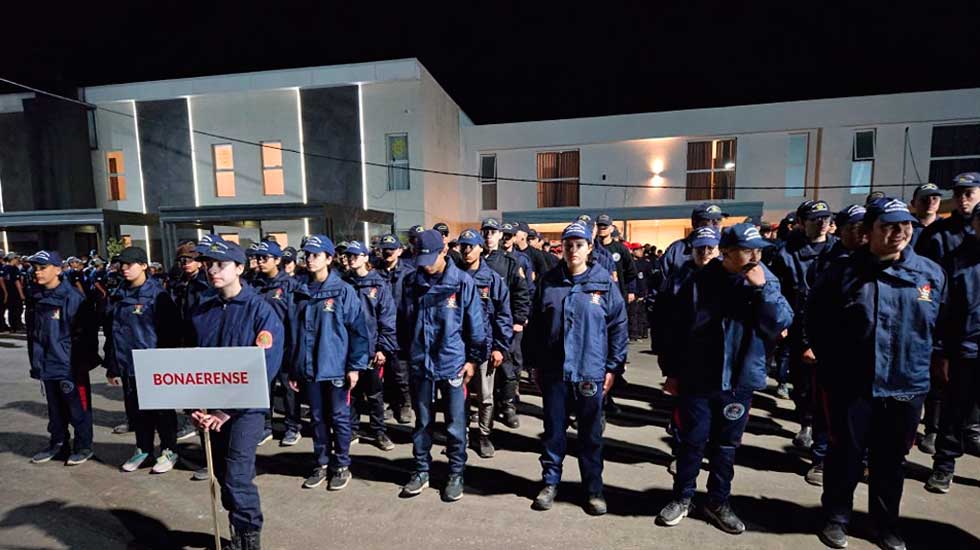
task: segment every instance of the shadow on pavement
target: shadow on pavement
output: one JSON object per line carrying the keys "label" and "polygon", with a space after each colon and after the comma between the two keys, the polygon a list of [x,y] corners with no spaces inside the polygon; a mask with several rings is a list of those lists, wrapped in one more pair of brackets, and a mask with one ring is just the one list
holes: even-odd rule
{"label": "shadow on pavement", "polygon": [[[46,420],[48,419],[48,411],[46,403],[42,401],[15,401],[6,404],[1,408],[4,410],[14,410],[26,413],[37,417]],[[124,411],[107,411],[93,408],[93,422],[95,426],[110,428],[127,421]]]}

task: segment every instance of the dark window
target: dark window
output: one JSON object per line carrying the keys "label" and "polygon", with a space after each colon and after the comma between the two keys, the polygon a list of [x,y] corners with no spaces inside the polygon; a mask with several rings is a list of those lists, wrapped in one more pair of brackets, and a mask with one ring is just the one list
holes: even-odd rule
{"label": "dark window", "polygon": [[980,123],[972,124],[935,126],[932,133],[931,152],[931,157],[929,172],[929,181],[944,187],[949,187],[954,177],[965,172],[980,171]]}
{"label": "dark window", "polygon": [[497,190],[496,155],[481,155],[480,160],[480,176],[482,196],[482,210],[493,210],[497,209]]}
{"label": "dark window", "polygon": [[579,151],[562,151],[560,152],[546,152],[537,154],[538,194],[538,208],[579,206]]}
{"label": "dark window", "polygon": [[853,152],[853,161],[872,160],[875,158],[875,130],[863,130],[855,133],[854,137]]}

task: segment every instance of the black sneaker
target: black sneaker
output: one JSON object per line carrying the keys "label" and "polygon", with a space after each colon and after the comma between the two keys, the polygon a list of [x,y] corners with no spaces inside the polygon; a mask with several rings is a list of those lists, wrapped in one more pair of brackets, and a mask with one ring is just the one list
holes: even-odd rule
{"label": "black sneaker", "polygon": [[788,383],[780,383],[777,387],[776,392],[776,396],[781,399],[785,400],[789,400],[791,396],[790,395],[790,391]]}
{"label": "black sneaker", "polygon": [[486,459],[493,458],[495,451],[494,447],[488,436],[480,435],[478,441],[477,452],[480,457]]}
{"label": "black sneaker", "polygon": [[887,530],[879,530],[877,542],[878,546],[884,550],[906,550],[906,545],[903,539],[895,532],[885,529]]}
{"label": "black sneaker", "polygon": [[94,453],[92,449],[82,449],[70,455],[67,460],[66,463],[67,466],[72,466],[79,465],[84,463],[94,456]]}
{"label": "black sneaker", "polygon": [[403,404],[399,409],[396,415],[396,419],[399,424],[411,424],[414,420],[414,412],[409,404]]}
{"label": "black sneaker", "polygon": [[925,487],[928,491],[941,494],[945,494],[949,492],[953,474],[934,470],[926,482]]}
{"label": "black sneaker", "polygon": [[406,497],[415,496],[422,493],[420,492],[429,487],[429,472],[414,472],[411,476],[409,481],[402,487],[401,496]]}
{"label": "black sneaker", "polygon": [[664,526],[674,526],[680,523],[689,514],[691,507],[691,503],[690,499],[678,499],[670,502],[659,512],[657,519],[657,523]]}
{"label": "black sneaker", "polygon": [[828,522],[818,534],[820,541],[829,547],[839,549],[847,548],[848,543],[847,534],[844,526],[838,523],[832,522]]}
{"label": "black sneaker", "polygon": [[199,468],[195,470],[193,474],[191,479],[194,481],[205,481],[210,480],[210,475],[207,466],[203,468]]}
{"label": "black sneaker", "polygon": [[532,509],[540,511],[545,511],[550,510],[557,495],[557,485],[546,484],[541,490],[535,498],[532,504]]}
{"label": "black sneaker", "polygon": [[809,449],[812,444],[812,427],[808,426],[803,426],[793,440],[793,445],[799,448]]}
{"label": "black sneaker", "polygon": [[586,505],[585,510],[589,515],[598,516],[603,515],[607,513],[607,504],[602,493],[598,494],[589,495]]}
{"label": "black sneaker", "polygon": [[927,433],[919,439],[918,446],[920,451],[928,455],[933,455],[936,451],[936,443],[937,433]]}
{"label": "black sneaker", "polygon": [[460,500],[463,496],[464,489],[463,484],[463,476],[460,474],[450,474],[446,485],[442,494],[442,500],[445,502],[452,502]]}
{"label": "black sneaker", "polygon": [[38,464],[48,462],[56,457],[63,456],[65,447],[63,446],[49,447],[33,455],[31,459],[31,463]]}
{"label": "black sneaker", "polygon": [[745,531],[745,525],[734,512],[728,502],[718,506],[709,505],[705,507],[705,512],[709,519],[711,520],[723,531],[730,534],[740,534]]}
{"label": "black sneaker", "polygon": [[266,429],[262,434],[260,439],[257,446],[261,446],[273,439],[273,433],[271,429]]}
{"label": "black sneaker", "polygon": [[805,481],[810,484],[816,486],[823,486],[824,470],[824,466],[822,462],[813,465],[805,475]]}
{"label": "black sneaker", "polygon": [[321,485],[326,480],[328,472],[327,467],[323,466],[317,466],[303,484],[303,488],[315,488]]}
{"label": "black sneaker", "polygon": [[384,451],[390,451],[394,449],[395,445],[390,439],[385,432],[382,432],[377,434],[376,438],[374,440],[374,445],[380,449]]}
{"label": "black sneaker", "polygon": [[518,429],[520,425],[519,417],[516,411],[516,408],[512,405],[505,408],[502,412],[502,421],[504,425],[511,429]]}
{"label": "black sneaker", "polygon": [[112,430],[112,434],[118,435],[125,434],[130,432],[130,427],[128,423],[124,423],[114,427]]}
{"label": "black sneaker", "polygon": [[338,491],[344,489],[349,483],[352,477],[348,468],[341,468],[333,472],[328,483],[327,490],[332,491]]}
{"label": "black sneaker", "polygon": [[302,438],[301,432],[297,431],[289,430],[284,434],[283,438],[280,443],[280,446],[293,446],[297,444]]}
{"label": "black sneaker", "polygon": [[192,424],[188,422],[183,428],[179,429],[176,437],[177,441],[182,441],[191,438],[197,434],[197,430]]}

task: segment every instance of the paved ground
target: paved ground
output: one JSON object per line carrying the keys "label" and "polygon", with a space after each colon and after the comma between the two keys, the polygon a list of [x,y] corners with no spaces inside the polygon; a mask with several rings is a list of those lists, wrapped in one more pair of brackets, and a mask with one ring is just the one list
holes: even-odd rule
{"label": "paved ground", "polygon": [[[611,548],[823,548],[812,533],[819,524],[819,490],[802,481],[807,462],[789,445],[795,430],[789,403],[761,392],[756,398],[749,427],[738,456],[733,502],[750,531],[734,538],[707,524],[699,512],[672,529],[655,526],[653,517],[668,498],[672,479],[665,469],[670,457],[664,430],[668,411],[654,359],[633,345],[629,387],[621,401],[625,414],[611,421],[606,433],[605,476],[610,513],[597,519],[583,513],[576,460],[570,455],[556,508],[543,514],[529,509],[539,486],[540,399],[525,387],[521,429],[496,433],[497,457],[484,461],[470,451],[464,500],[453,504],[441,503],[436,487],[409,501],[396,496],[411,466],[408,428],[393,424],[390,437],[399,445],[387,454],[363,443],[353,446],[354,480],[345,492],[300,489],[309,468],[310,438],[287,450],[272,442],[259,449],[257,479],[265,513],[264,548],[278,549],[430,547],[496,549]],[[180,469],[157,477],[144,470],[124,475],[117,468],[132,453],[133,435],[111,435],[111,427],[124,421],[120,390],[105,385],[102,370],[94,371],[95,447],[98,459],[73,469],[56,464],[30,465],[28,457],[46,443],[46,408],[37,383],[28,379],[24,339],[0,335],[0,549],[208,548],[211,541],[207,484],[189,481],[190,471]],[[930,461],[917,450],[912,450],[903,506],[904,528],[911,547],[980,548],[980,459],[971,456],[961,462],[952,492],[943,498],[922,490]],[[863,484],[856,493],[857,510],[850,548],[872,548],[867,511],[867,489]],[[445,478],[445,457],[436,453],[435,486]],[[196,442],[180,449],[189,456],[200,456]]]}

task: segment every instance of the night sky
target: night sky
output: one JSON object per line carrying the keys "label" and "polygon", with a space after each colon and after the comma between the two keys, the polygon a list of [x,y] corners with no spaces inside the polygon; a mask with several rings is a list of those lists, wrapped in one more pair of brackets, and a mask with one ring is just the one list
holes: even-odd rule
{"label": "night sky", "polygon": [[917,2],[914,9],[853,4],[842,8],[824,8],[821,2],[781,2],[780,7],[746,8],[739,2],[590,2],[588,9],[562,4],[481,2],[482,9],[464,8],[477,2],[457,2],[433,8],[429,2],[373,3],[371,9],[338,7],[332,2],[214,3],[204,0],[192,4],[138,0],[115,6],[81,2],[65,10],[57,3],[19,2],[4,9],[0,76],[63,92],[78,86],[418,57],[475,123],[512,122],[870,94],[980,87],[980,3]]}

